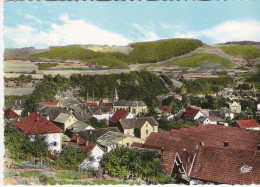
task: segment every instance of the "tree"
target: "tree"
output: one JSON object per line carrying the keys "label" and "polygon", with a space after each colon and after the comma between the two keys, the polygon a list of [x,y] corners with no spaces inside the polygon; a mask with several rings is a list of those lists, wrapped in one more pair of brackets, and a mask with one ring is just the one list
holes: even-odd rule
{"label": "tree", "polygon": [[80,148],[72,146],[68,146],[64,148],[64,149],[55,160],[55,166],[62,169],[78,169],[81,163],[86,159],[92,160],[91,159],[91,157]]}

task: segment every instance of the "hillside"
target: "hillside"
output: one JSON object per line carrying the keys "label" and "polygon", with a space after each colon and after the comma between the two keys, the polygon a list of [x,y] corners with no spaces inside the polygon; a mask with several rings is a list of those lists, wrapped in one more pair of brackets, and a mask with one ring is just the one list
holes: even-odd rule
{"label": "hillside", "polygon": [[194,67],[199,66],[204,63],[207,62],[212,62],[224,67],[228,69],[231,69],[235,66],[230,61],[219,56],[213,54],[205,53],[201,53],[197,54],[187,57],[165,62],[164,65],[168,65],[183,66]]}
{"label": "hillside", "polygon": [[[134,49],[129,54],[125,53],[115,52],[102,52],[90,50],[93,46],[88,49],[78,46],[52,47],[50,51],[42,53],[31,55],[32,58],[40,58],[63,59],[77,59],[81,60],[85,62],[93,63],[98,65],[114,67],[121,68],[128,68],[127,64],[144,63],[153,63],[188,53],[203,45],[201,41],[197,40],[175,39],[170,40],[158,41],[152,42],[131,44],[130,47]],[[97,49],[97,47],[94,48]]]}
{"label": "hillside", "polygon": [[219,48],[221,49],[226,53],[230,55],[239,56],[243,56],[251,60],[252,59],[254,59],[260,57],[260,49],[258,49],[254,47],[247,45],[235,45],[237,46],[233,46],[221,47]]}

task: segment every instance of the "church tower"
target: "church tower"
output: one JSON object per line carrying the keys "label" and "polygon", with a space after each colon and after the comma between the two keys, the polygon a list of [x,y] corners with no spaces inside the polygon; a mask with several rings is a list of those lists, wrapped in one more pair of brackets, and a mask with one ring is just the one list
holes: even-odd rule
{"label": "church tower", "polygon": [[113,99],[114,102],[117,102],[119,99],[117,92],[117,89],[115,88]]}

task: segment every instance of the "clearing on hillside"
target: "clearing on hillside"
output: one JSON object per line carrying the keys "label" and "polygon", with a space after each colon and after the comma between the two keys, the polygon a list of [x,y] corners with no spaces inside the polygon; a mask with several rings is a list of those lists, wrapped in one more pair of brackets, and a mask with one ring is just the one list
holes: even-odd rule
{"label": "clearing on hillside", "polygon": [[198,53],[200,54],[196,54],[188,57],[172,60],[174,61],[167,61],[164,63],[162,64],[169,66],[171,65],[180,66],[194,67],[199,66],[204,63],[207,62],[212,62],[224,67],[228,69],[232,69],[234,67],[233,63],[219,56],[207,53]]}
{"label": "clearing on hillside", "polygon": [[260,57],[260,50],[254,47],[246,45],[239,45],[235,46],[223,47],[218,47],[221,49],[226,53],[230,55],[239,56],[243,56],[249,59],[254,59]]}

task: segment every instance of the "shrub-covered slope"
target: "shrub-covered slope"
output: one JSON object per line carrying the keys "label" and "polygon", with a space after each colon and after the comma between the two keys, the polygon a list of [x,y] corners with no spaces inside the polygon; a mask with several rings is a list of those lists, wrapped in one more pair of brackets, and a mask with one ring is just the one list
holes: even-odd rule
{"label": "shrub-covered slope", "polygon": [[201,53],[197,54],[187,57],[165,62],[164,65],[169,65],[184,66],[193,67],[198,66],[204,63],[205,62],[213,62],[224,67],[228,69],[232,69],[234,66],[231,62],[219,56],[213,54],[205,53]]}
{"label": "shrub-covered slope", "polygon": [[31,57],[38,58],[65,59],[78,59],[86,62],[93,63],[98,65],[111,66],[121,68],[128,68],[126,63],[130,64],[135,63],[152,63],[168,59],[174,57],[182,55],[190,52],[203,45],[201,41],[197,40],[176,39],[172,40],[168,40],[152,42],[144,43],[138,43],[129,45],[134,49],[128,54],[108,52],[97,52],[87,49],[85,49],[80,46],[53,47],[51,50],[40,54],[31,55]]}

